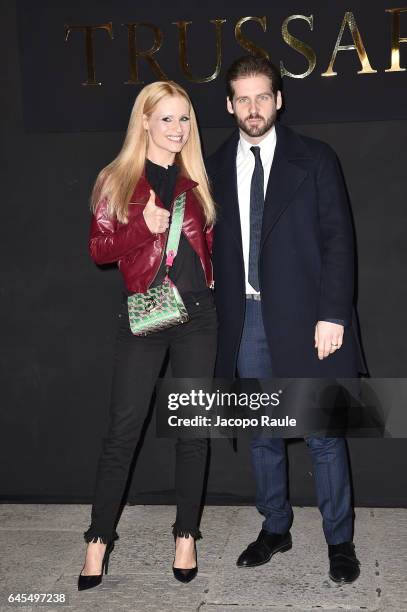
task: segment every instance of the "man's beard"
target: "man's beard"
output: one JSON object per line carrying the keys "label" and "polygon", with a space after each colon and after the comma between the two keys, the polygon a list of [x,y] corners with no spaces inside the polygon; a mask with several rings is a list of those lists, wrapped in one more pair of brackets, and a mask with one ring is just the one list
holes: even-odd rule
{"label": "man's beard", "polygon": [[[244,121],[235,115],[238,126],[244,133],[251,137],[260,137],[269,131],[274,124],[276,119],[276,113],[272,113],[272,115],[265,121],[264,117],[258,114],[250,114]],[[263,119],[263,123],[256,126],[251,126],[245,121],[255,118]]]}

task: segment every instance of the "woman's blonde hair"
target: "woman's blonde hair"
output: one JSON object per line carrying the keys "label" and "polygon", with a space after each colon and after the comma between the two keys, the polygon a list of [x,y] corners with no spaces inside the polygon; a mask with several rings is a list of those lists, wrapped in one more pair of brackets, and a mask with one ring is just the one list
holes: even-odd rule
{"label": "woman's blonde hair", "polygon": [[210,192],[209,183],[202,156],[201,146],[196,117],[190,98],[184,89],[174,81],[158,81],[145,86],[138,95],[133,106],[126,135],[122,148],[117,156],[112,162],[102,169],[97,178],[91,195],[91,208],[94,212],[100,199],[106,198],[108,202],[108,212],[110,216],[115,217],[121,222],[126,223],[127,219],[128,206],[135,187],[143,172],[147,154],[148,134],[143,125],[143,115],[149,117],[160,100],[166,96],[181,96],[188,102],[190,110],[190,135],[180,153],[176,154],[176,160],[180,167],[181,173],[198,183],[194,190],[202,207],[207,225],[213,225],[215,221],[215,205]]}

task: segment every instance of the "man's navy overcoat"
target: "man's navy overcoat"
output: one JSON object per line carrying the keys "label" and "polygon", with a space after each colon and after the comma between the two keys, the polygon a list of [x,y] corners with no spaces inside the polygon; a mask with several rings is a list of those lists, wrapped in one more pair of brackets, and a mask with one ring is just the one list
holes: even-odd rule
{"label": "man's navy overcoat", "polygon": [[[283,125],[276,123],[277,144],[265,197],[259,263],[259,275],[263,319],[271,357],[273,376],[281,377],[355,377],[365,370],[359,344],[353,305],[354,291],[354,236],[347,194],[336,155],[328,144],[298,134]],[[216,375],[224,377],[235,377],[237,357],[245,314],[245,294],[243,257],[237,189],[236,157],[239,134],[237,130],[207,161],[207,168],[218,209],[218,219],[215,229],[213,253],[216,304],[219,318],[219,340]],[[314,331],[317,320],[340,319],[346,322],[342,348],[322,361],[318,359],[314,344]]]}

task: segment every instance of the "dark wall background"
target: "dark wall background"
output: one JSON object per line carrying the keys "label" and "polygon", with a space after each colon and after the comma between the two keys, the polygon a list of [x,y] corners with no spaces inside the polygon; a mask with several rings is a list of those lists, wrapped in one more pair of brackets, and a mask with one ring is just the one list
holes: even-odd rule
{"label": "dark wall background", "polygon": [[[0,365],[1,375],[0,398],[0,495],[3,500],[89,502],[92,496],[97,459],[107,422],[112,359],[121,281],[116,270],[101,271],[91,261],[86,250],[89,224],[88,196],[97,171],[112,159],[121,146],[123,133],[25,133],[22,118],[22,99],[15,3],[11,0],[2,2],[1,37],[3,45],[1,66],[2,100],[2,200],[0,276]],[[335,148],[342,163],[352,203],[358,242],[359,293],[358,306],[362,333],[371,376],[406,377],[407,347],[405,328],[407,242],[405,238],[407,215],[406,198],[407,182],[405,144],[407,140],[407,120],[362,123],[306,125],[296,126],[297,131],[325,140]],[[357,505],[396,506],[407,503],[407,472],[401,468],[405,461],[407,441],[403,439],[368,440],[350,439],[349,444],[353,473],[355,500]],[[153,420],[146,434],[131,486],[130,499],[142,503],[173,502],[173,441],[155,438]],[[227,441],[212,441],[212,459],[208,482],[208,500],[217,503],[238,503],[252,500],[254,491],[247,445],[242,442],[235,454]],[[295,504],[315,504],[312,467],[302,440],[289,445],[292,499]],[[229,133],[229,129],[204,129],[203,136],[207,154],[214,150]]]}

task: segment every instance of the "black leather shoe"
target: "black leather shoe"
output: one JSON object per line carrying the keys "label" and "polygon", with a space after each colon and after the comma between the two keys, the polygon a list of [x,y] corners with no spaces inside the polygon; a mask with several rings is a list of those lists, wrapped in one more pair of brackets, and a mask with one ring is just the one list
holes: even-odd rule
{"label": "black leather shoe", "polygon": [[112,551],[114,547],[114,541],[112,541],[107,544],[102,562],[102,566],[101,573],[96,575],[84,575],[80,574],[78,578],[78,591],[85,590],[98,586],[102,581],[103,572],[108,573],[109,558]]}
{"label": "black leather shoe", "polygon": [[283,534],[278,534],[267,532],[262,529],[259,534],[257,540],[249,545],[240,555],[236,563],[237,567],[253,567],[261,565],[268,562],[275,553],[289,551],[292,547],[292,541],[290,532]]}
{"label": "black leather shoe", "polygon": [[328,550],[330,565],[329,577],[336,583],[352,583],[357,579],[360,573],[360,564],[356,556],[353,542],[346,542],[335,545],[328,545]]}
{"label": "black leather shoe", "polygon": [[[194,542],[194,549],[195,553],[196,565],[194,568],[187,569],[179,568],[172,566],[174,577],[179,581],[185,583],[189,582],[195,578],[198,572],[198,570],[196,544]],[[176,536],[173,537],[176,539]]]}

